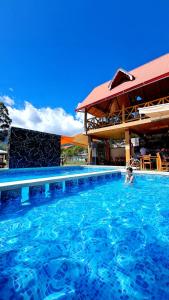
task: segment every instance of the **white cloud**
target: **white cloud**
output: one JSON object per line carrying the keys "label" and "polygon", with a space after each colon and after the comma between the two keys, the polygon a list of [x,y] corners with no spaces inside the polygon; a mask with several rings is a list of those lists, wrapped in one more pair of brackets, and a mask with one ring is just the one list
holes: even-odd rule
{"label": "white cloud", "polygon": [[0,96],[0,101],[6,104],[6,105],[13,106],[15,102],[14,101],[12,98],[6,95],[2,95],[4,96]]}
{"label": "white cloud", "polygon": [[71,136],[78,133],[83,132],[83,114],[78,113],[74,116],[69,114],[62,108],[55,108],[53,109],[49,107],[43,107],[38,109],[29,102],[24,102],[24,109],[18,109],[14,107],[8,106],[9,113],[12,120],[12,126],[13,126],[45,132],[58,134]]}

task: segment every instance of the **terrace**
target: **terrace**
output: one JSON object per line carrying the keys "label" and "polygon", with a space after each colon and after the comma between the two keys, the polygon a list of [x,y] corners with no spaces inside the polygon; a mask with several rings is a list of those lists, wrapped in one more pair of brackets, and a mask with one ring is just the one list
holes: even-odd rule
{"label": "terrace", "polygon": [[100,117],[94,117],[87,119],[86,126],[86,130],[87,132],[91,130],[105,127],[120,124],[141,120],[149,118],[146,114],[140,114],[138,109],[142,108],[154,106],[162,104],[168,104],[169,102],[169,95],[165,97],[146,102],[140,104],[127,107],[123,109],[118,110],[112,113],[110,111],[107,115]]}

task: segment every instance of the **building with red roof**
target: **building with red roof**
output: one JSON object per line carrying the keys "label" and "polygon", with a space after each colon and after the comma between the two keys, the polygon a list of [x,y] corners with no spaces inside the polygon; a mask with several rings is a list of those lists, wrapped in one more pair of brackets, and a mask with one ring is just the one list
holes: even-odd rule
{"label": "building with red roof", "polygon": [[[169,112],[168,108],[169,100],[169,54],[166,54],[137,68],[130,71],[127,71],[122,68],[119,68],[111,80],[100,85],[93,89],[83,102],[79,104],[76,110],[84,113],[85,117],[85,130],[88,137],[89,153],[89,161],[92,162],[92,151],[91,147],[93,138],[102,141],[106,141],[105,144],[108,145],[107,140],[125,139],[125,158],[127,163],[130,159],[132,154],[131,151],[131,137],[157,134],[160,132],[168,132],[169,128]],[[105,153],[109,152],[106,149]]]}

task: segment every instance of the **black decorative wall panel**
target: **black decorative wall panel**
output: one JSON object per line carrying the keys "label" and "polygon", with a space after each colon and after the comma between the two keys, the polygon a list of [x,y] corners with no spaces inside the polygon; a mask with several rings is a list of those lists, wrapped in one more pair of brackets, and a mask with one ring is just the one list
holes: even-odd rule
{"label": "black decorative wall panel", "polygon": [[58,166],[60,163],[60,154],[61,150],[60,145],[61,138],[59,135],[51,134],[30,130],[12,127],[10,131],[9,144],[9,168],[18,168],[41,167],[47,167]]}

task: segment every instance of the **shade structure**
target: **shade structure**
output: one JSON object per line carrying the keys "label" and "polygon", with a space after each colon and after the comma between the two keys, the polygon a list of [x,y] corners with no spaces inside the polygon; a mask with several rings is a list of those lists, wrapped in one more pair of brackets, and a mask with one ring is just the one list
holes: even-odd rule
{"label": "shade structure", "polygon": [[61,136],[61,144],[62,146],[68,144],[76,145],[84,147],[87,147],[88,145],[88,140],[87,136],[81,133],[71,137],[65,136]]}
{"label": "shade structure", "polygon": [[139,110],[139,114],[144,114],[149,117],[152,118],[169,118],[169,104],[160,104],[162,105],[157,105],[149,107],[140,108]]}
{"label": "shade structure", "polygon": [[73,141],[73,137],[63,136],[61,136],[61,145],[71,144]]}

